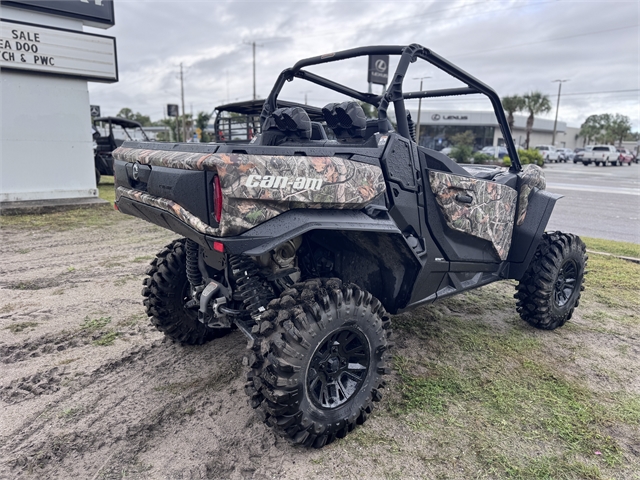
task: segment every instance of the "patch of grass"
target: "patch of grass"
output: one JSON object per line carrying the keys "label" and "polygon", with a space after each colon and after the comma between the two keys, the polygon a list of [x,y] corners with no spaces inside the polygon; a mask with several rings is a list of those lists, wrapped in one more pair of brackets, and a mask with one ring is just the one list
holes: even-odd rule
{"label": "patch of grass", "polygon": [[3,329],[8,330],[15,334],[23,331],[30,328],[34,328],[38,325],[40,325],[36,322],[19,322],[9,325]]}
{"label": "patch of grass", "polygon": [[113,330],[109,330],[103,334],[96,340],[92,342],[94,345],[101,346],[108,346],[113,345],[116,339],[120,334],[119,332]]}
{"label": "patch of grass", "polygon": [[14,284],[7,285],[7,288],[11,289],[20,290],[38,290],[46,287],[39,282],[35,281],[21,281]]}
{"label": "patch of grass", "polygon": [[32,250],[28,248],[20,248],[15,251],[19,254],[26,254],[30,252]]}
{"label": "patch of grass", "polygon": [[640,244],[631,243],[606,240],[587,237],[581,237],[588,249],[596,251],[610,253],[615,255],[632,257],[636,258],[640,258]]}
{"label": "patch of grass", "polygon": [[100,317],[96,319],[90,319],[89,317],[85,317],[85,319],[81,325],[80,324],[80,328],[89,332],[97,331],[101,329],[111,322],[111,317]]}
{"label": "patch of grass", "polygon": [[16,308],[13,304],[9,303],[0,307],[0,314],[4,314],[12,312]]}
{"label": "patch of grass", "polygon": [[[399,355],[393,360],[399,379],[399,397],[389,401],[390,412],[404,417],[414,428],[431,430],[444,425],[453,425],[473,441],[470,453],[484,465],[484,472],[499,478],[601,478],[605,470],[622,466],[624,447],[611,433],[616,427],[637,429],[640,424],[640,396],[615,390],[594,392],[578,380],[561,373],[546,352],[545,344],[563,332],[538,332],[521,323],[498,330],[487,322],[487,313],[474,319],[475,305],[466,298],[456,298],[394,318],[394,327],[423,344],[420,355]],[[612,271],[622,264],[608,261],[595,277],[598,282],[592,293],[611,289],[610,296],[619,301],[620,292],[632,291],[634,281]],[[595,322],[616,322],[620,317],[600,308],[585,316]],[[606,373],[614,385],[622,382],[614,370]]]}
{"label": "patch of grass", "polygon": [[115,193],[114,180],[113,176],[102,176],[100,182],[98,186],[99,193],[99,197],[113,204],[115,203]]}
{"label": "patch of grass", "polygon": [[76,416],[83,411],[82,407],[69,407],[63,409],[58,416],[59,416],[59,418],[67,419],[71,419]]}
{"label": "patch of grass", "polygon": [[56,231],[65,231],[83,227],[110,228],[122,221],[132,221],[133,219],[114,210],[112,206],[108,205],[102,206],[95,206],[91,208],[83,208],[44,214],[10,215],[0,215],[0,229],[13,228],[23,230]]}
{"label": "patch of grass", "polygon": [[609,307],[624,307],[636,310],[640,307],[640,295],[637,290],[640,283],[640,265],[612,257],[591,255],[588,262],[588,273],[585,278],[585,297],[593,295],[597,301]]}

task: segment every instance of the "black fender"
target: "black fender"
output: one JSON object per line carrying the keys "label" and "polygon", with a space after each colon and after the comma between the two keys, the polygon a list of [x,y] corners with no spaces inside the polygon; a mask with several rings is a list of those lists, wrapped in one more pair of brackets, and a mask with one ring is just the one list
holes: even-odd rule
{"label": "black fender", "polygon": [[508,258],[509,266],[508,278],[520,280],[528,267],[542,238],[544,232],[556,202],[562,195],[555,194],[544,190],[534,190],[530,196],[526,214],[524,222],[519,226],[514,226],[511,246]]}

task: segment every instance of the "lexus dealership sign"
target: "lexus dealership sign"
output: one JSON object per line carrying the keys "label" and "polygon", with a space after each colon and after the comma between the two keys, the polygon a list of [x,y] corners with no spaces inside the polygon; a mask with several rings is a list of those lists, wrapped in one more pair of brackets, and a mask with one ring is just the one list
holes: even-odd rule
{"label": "lexus dealership sign", "polygon": [[111,83],[118,81],[118,74],[115,37],[85,33],[77,31],[18,22],[2,19],[0,23],[0,68],[14,69],[84,78],[91,81]]}

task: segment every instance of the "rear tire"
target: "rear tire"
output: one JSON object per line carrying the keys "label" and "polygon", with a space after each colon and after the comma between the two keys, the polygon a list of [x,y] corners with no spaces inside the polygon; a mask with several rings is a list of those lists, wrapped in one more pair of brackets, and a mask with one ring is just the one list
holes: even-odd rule
{"label": "rear tire", "polygon": [[579,305],[580,293],[584,289],[583,282],[587,258],[585,245],[579,237],[574,235],[560,232],[553,232],[544,234],[530,265],[516,288],[517,292],[514,296],[518,301],[516,308],[522,319],[534,327],[539,329],[552,330],[565,324],[571,317],[575,308]]}
{"label": "rear tire", "polygon": [[373,402],[381,400],[382,376],[389,373],[390,319],[380,302],[369,293],[353,285],[343,285],[339,279],[314,279],[285,290],[279,298],[272,301],[253,330],[258,341],[250,341],[248,347],[251,351],[247,362],[251,368],[245,390],[250,397],[251,407],[256,408],[265,422],[294,443],[310,447],[320,448],[346,435],[358,425],[364,423],[372,411]]}
{"label": "rear tire", "polygon": [[101,175],[98,169],[96,168],[95,168],[96,186],[100,183],[101,177]]}
{"label": "rear tire", "polygon": [[185,238],[174,241],[161,250],[151,263],[147,273],[148,277],[144,279],[142,293],[147,314],[155,327],[173,340],[190,345],[200,345],[229,333],[231,329],[211,329],[198,320],[197,309],[186,309],[185,304],[189,293],[190,285],[186,275],[186,263]]}

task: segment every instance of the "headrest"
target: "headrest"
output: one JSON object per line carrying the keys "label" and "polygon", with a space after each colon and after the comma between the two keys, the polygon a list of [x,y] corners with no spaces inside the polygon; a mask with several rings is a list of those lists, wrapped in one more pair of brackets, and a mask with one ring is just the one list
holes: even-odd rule
{"label": "headrest", "polygon": [[275,110],[265,122],[264,130],[276,129],[284,133],[288,136],[295,136],[304,139],[310,139],[312,131],[311,121],[306,111],[300,107],[291,107],[289,108],[280,108]]}
{"label": "headrest", "polygon": [[361,106],[356,101],[347,101],[342,103],[331,103],[322,108],[322,113],[327,124],[334,132],[338,138],[347,136],[353,138],[359,138],[363,137],[366,129],[367,118]]}

